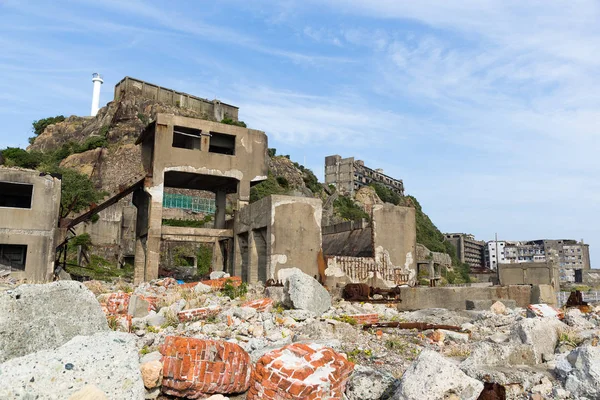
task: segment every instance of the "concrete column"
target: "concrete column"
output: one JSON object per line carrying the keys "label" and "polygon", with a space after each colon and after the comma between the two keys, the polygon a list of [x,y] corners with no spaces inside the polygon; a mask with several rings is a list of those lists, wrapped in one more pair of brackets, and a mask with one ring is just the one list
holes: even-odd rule
{"label": "concrete column", "polygon": [[144,282],[145,274],[146,253],[145,242],[145,238],[140,237],[136,237],[135,244],[135,249],[134,272],[134,284],[138,284]]}
{"label": "concrete column", "polygon": [[258,253],[256,245],[255,235],[257,235],[257,231],[250,231],[248,239],[248,266],[247,270],[244,275],[245,280],[249,283],[253,283],[257,282],[258,278]]}
{"label": "concrete column", "polygon": [[162,202],[163,194],[162,189],[154,188],[150,198],[150,202],[148,224],[148,234],[146,246],[146,260],[145,281],[147,281],[158,278],[159,265],[160,259],[160,250],[162,227]]}
{"label": "concrete column", "polygon": [[226,192],[222,190],[218,190],[216,193],[216,197],[215,200],[216,206],[215,219],[214,228],[219,229],[225,229],[226,211]]}
{"label": "concrete column", "polygon": [[217,239],[215,239],[213,246],[213,254],[212,256],[211,267],[213,271],[222,271],[223,269],[223,258],[222,253],[221,242]]}

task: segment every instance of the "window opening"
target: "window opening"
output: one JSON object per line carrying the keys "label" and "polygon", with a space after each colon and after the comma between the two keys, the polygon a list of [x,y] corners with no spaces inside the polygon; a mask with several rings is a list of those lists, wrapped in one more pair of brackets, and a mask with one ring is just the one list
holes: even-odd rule
{"label": "window opening", "polygon": [[29,184],[14,183],[8,182],[0,182],[0,207],[27,208],[31,208],[33,188],[33,185]]}
{"label": "window opening", "polygon": [[211,132],[209,152],[230,155],[235,155],[235,136],[233,135],[222,134],[222,133]]}
{"label": "window opening", "polygon": [[0,244],[0,266],[5,266],[9,267],[13,270],[25,270],[27,250],[27,245],[18,245]]}
{"label": "window opening", "polygon": [[178,126],[174,126],[173,131],[173,141],[172,146],[177,148],[181,148],[193,150],[201,150],[201,130],[186,127]]}

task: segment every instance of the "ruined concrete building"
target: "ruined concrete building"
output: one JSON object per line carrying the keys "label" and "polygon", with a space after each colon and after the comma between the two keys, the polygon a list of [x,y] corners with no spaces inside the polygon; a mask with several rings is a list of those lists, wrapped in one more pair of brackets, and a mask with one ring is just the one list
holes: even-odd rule
{"label": "ruined concrete building", "polygon": [[456,250],[457,257],[461,263],[467,263],[473,268],[485,267],[485,248],[486,244],[485,241],[477,241],[474,236],[470,234],[458,233],[445,233],[444,235],[446,240],[453,245]]}
{"label": "ruined concrete building", "polygon": [[61,180],[56,177],[31,170],[0,167],[0,272],[10,272],[11,276],[20,279],[26,279],[30,282],[42,282],[50,279],[54,271],[55,251],[61,193]]}
{"label": "ruined concrete building", "polygon": [[[239,210],[249,203],[250,186],[267,178],[266,154],[267,150],[267,136],[260,131],[198,119],[162,114],[158,114],[156,120],[148,126],[140,136],[136,144],[142,145],[142,159],[146,175],[143,186],[134,192],[133,202],[138,209],[136,228],[135,282],[150,280],[159,276],[159,266],[161,241],[189,240],[212,243],[215,247],[213,253],[221,256],[221,265],[214,268],[230,270],[234,234],[232,226],[226,226],[226,195],[235,194],[235,210]],[[215,193],[216,210],[213,228],[162,227],[163,200],[165,187],[196,189]]]}
{"label": "ruined concrete building", "polygon": [[325,183],[328,185],[334,185],[339,193],[352,196],[360,188],[375,182],[380,183],[399,195],[404,195],[404,188],[402,180],[396,179],[384,174],[382,169],[372,169],[365,166],[363,160],[356,160],[352,157],[346,158],[342,158],[338,155],[333,155],[325,158]]}
{"label": "ruined concrete building", "polygon": [[325,274],[328,285],[334,286],[338,284],[349,283],[366,283],[371,286],[384,287],[393,287],[404,284],[413,285],[416,281],[417,272],[416,255],[416,222],[415,209],[411,207],[396,206],[391,204],[375,204],[372,209],[371,222],[363,221],[347,222],[323,228],[323,252],[326,262]]}

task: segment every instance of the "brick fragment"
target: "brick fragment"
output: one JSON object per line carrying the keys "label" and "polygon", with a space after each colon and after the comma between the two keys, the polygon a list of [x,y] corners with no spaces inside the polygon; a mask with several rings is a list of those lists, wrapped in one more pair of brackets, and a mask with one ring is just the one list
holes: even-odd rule
{"label": "brick fragment", "polygon": [[353,315],[348,315],[345,317],[351,318],[356,321],[356,323],[361,325],[370,324],[375,324],[379,322],[379,315],[377,314],[357,314]]}
{"label": "brick fragment", "polygon": [[252,367],[249,355],[238,345],[223,341],[205,340],[183,337],[167,336],[161,350],[163,357],[163,373],[162,392],[169,395],[194,399],[204,398],[208,395],[218,393],[242,393],[248,389]]}
{"label": "brick fragment", "polygon": [[241,277],[232,276],[232,277],[223,278],[208,280],[204,280],[200,282],[204,284],[210,286],[214,289],[221,289],[226,285],[224,284],[229,283],[235,287],[239,287],[241,285],[242,281]]}
{"label": "brick fragment", "polygon": [[274,303],[273,299],[269,298],[263,298],[261,299],[255,300],[244,302],[246,303],[241,304],[241,307],[250,307],[255,309],[259,312],[267,312],[271,311],[272,308]]}
{"label": "brick fragment", "polygon": [[315,344],[307,344],[295,343],[266,354],[258,360],[251,378],[250,388],[247,394],[247,400],[314,400],[321,399],[342,400],[347,380],[354,368],[354,364],[330,348]]}
{"label": "brick fragment", "polygon": [[105,314],[110,324],[116,322],[118,328],[122,330],[129,331],[131,330],[131,322],[132,316],[127,313],[131,295],[129,293],[121,292],[114,293],[111,293],[105,296],[102,296],[101,307]]}
{"label": "brick fragment", "polygon": [[209,306],[211,307],[198,308],[186,310],[182,311],[177,314],[180,322],[190,322],[208,318],[208,317],[215,316],[222,310],[219,306]]}

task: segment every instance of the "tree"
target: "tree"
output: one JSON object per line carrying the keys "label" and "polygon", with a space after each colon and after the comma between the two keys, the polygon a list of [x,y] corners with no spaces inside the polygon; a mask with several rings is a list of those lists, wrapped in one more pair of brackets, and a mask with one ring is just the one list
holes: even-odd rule
{"label": "tree", "polygon": [[62,175],[61,198],[61,210],[60,215],[62,218],[67,217],[72,212],[76,213],[88,208],[91,204],[96,203],[104,197],[104,192],[97,191],[92,182],[87,176],[69,168],[54,167],[49,172]]}
{"label": "tree", "polygon": [[57,124],[55,123],[63,122],[66,118],[62,115],[46,118],[38,120],[32,122],[32,130],[35,136],[28,139],[31,145],[39,135],[44,132],[45,129],[50,125]]}
{"label": "tree", "polygon": [[374,182],[369,185],[374,188],[375,192],[382,201],[387,203],[391,203],[395,205],[399,205],[401,201],[401,196],[386,186],[378,182]]}

